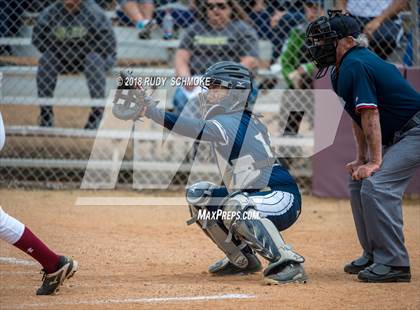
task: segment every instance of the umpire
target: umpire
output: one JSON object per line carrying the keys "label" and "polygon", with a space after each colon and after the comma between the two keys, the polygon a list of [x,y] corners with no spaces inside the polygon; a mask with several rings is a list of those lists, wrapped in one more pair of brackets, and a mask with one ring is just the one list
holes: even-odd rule
{"label": "umpire", "polygon": [[351,206],[358,237],[363,250],[362,256],[345,266],[344,271],[350,274],[358,274],[358,280],[365,282],[409,282],[411,278],[409,258],[407,250],[404,244],[402,207],[402,197],[409,181],[420,164],[420,96],[401,75],[395,66],[384,61],[366,48],[367,43],[360,34],[360,26],[352,16],[343,14],[339,11],[329,11],[329,17],[321,17],[307,27],[307,42],[310,54],[319,69],[317,79],[325,74],[329,66],[334,66],[331,72],[332,83],[334,90],[345,102],[344,108],[353,120],[353,132],[357,147],[356,160],[346,165],[350,178],[349,185],[351,196]]}

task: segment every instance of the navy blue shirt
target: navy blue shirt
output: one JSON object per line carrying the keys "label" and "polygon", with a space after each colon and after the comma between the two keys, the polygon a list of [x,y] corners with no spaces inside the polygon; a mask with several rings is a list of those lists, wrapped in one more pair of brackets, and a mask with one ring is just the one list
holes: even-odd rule
{"label": "navy blue shirt", "polygon": [[347,52],[343,57],[338,71],[334,68],[331,75],[334,90],[345,102],[344,108],[356,123],[362,128],[361,123],[360,110],[373,108],[378,109],[379,113],[382,137],[382,143],[385,145],[392,142],[395,132],[401,129],[409,120],[412,116],[420,110],[420,95],[403,77],[397,68],[393,65],[383,60],[375,54],[366,48],[360,47],[354,47]]}

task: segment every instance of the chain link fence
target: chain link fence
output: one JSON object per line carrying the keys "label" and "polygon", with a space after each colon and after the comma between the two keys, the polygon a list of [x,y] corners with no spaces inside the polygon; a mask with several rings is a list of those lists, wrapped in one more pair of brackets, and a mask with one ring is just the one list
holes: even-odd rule
{"label": "chain link fence", "polygon": [[[137,126],[133,134],[126,130],[101,128],[109,115],[105,107],[110,93],[116,86],[116,75],[122,68],[129,68],[150,84],[164,107],[177,113],[189,108],[196,117],[194,98],[197,92],[194,88],[173,86],[169,81],[175,77],[199,76],[210,65],[218,61],[229,60],[240,62],[254,72],[254,85],[255,111],[262,114],[273,139],[275,151],[280,160],[288,166],[303,190],[311,191],[311,164],[309,156],[313,149],[313,121],[314,99],[311,91],[314,68],[306,56],[304,41],[305,28],[308,23],[332,8],[344,9],[356,16],[369,39],[371,49],[381,57],[398,64],[416,65],[418,54],[418,6],[416,1],[380,0],[314,0],[310,1],[290,0],[266,1],[262,0],[204,0],[200,1],[142,0],[33,0],[0,0],[0,55],[1,89],[0,106],[6,128],[7,143],[0,155],[0,182],[3,186],[80,187],[87,167],[95,167],[95,175],[89,174],[85,180],[85,185],[93,180],[104,179],[107,186],[115,185],[142,188],[155,188],[163,185],[162,180],[170,180],[170,188],[183,187],[186,183],[204,179],[216,181],[219,175],[207,145],[196,146],[190,141],[177,137],[161,141],[169,134],[147,120]],[[190,174],[193,156],[200,166]],[[95,148],[100,150],[90,162],[91,152]]]}

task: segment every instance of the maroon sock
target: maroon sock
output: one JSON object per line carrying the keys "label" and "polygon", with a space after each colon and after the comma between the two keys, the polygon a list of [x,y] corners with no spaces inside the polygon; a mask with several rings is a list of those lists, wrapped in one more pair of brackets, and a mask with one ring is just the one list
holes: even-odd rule
{"label": "maroon sock", "polygon": [[31,232],[29,228],[25,226],[24,232],[21,237],[14,245],[14,246],[18,248],[32,257],[39,262],[47,273],[51,273],[56,272],[59,260],[59,256],[52,251],[36,236]]}

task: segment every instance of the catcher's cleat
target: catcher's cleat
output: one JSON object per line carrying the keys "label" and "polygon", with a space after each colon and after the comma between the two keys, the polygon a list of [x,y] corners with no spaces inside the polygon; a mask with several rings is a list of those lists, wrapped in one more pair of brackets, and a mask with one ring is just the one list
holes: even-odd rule
{"label": "catcher's cleat", "polygon": [[373,262],[367,258],[363,256],[362,256],[357,259],[344,266],[344,272],[348,273],[349,274],[357,274],[361,271],[370,266]]}
{"label": "catcher's cleat", "polygon": [[243,268],[239,268],[230,262],[227,257],[220,260],[209,266],[208,271],[212,274],[217,276],[240,275],[244,275],[254,273],[260,271],[262,268],[261,264],[258,258],[254,254],[250,254],[246,253],[245,255],[248,259],[248,263],[247,267]]}
{"label": "catcher's cleat", "polygon": [[265,284],[270,285],[277,285],[289,283],[307,283],[308,277],[302,265],[302,264],[294,262],[289,262],[277,273],[266,275],[263,280]]}
{"label": "catcher's cleat", "polygon": [[59,287],[62,285],[65,280],[71,278],[78,269],[78,262],[68,257],[60,256],[59,264],[58,269],[55,273],[48,274],[44,272],[42,280],[43,281],[41,287],[37,290],[36,295],[51,295],[55,294],[59,291]]}

